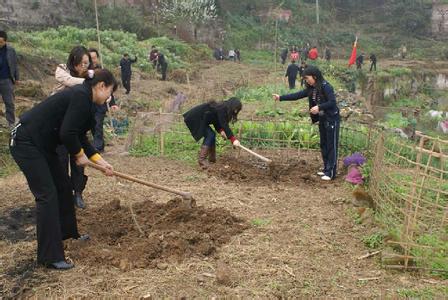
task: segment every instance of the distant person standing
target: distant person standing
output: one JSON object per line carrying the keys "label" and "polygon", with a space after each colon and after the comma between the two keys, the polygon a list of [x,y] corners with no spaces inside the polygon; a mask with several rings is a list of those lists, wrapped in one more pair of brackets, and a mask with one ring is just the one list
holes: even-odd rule
{"label": "distant person standing", "polygon": [[301,63],[300,67],[299,65],[299,70],[298,70],[300,78],[301,78],[301,87],[303,87],[305,83],[305,79],[303,77],[304,71],[307,67],[307,66],[306,62],[302,60]]}
{"label": "distant person standing", "polygon": [[218,54],[219,60],[222,60],[220,61],[224,60],[224,51],[222,47],[220,49],[219,47]]}
{"label": "distant person standing", "polygon": [[307,44],[303,46],[302,50],[303,56],[302,55],[302,60],[306,60],[308,57],[310,48],[309,47],[309,43],[307,43]]}
{"label": "distant person standing", "polygon": [[317,47],[313,46],[315,47],[312,47],[308,53],[308,58],[311,60],[316,60],[318,57],[318,52]]}
{"label": "distant person standing", "polygon": [[239,49],[236,49],[235,52],[235,56],[237,61],[240,62],[241,60],[241,54]]}
{"label": "distant person standing", "polygon": [[404,44],[401,49],[401,58],[404,59],[407,57],[407,48]]}
{"label": "distant person standing", "polygon": [[289,89],[294,89],[295,87],[297,76],[297,75],[299,72],[299,68],[294,60],[293,60],[289,66],[288,67],[286,71],[285,78],[286,76],[288,81],[289,87]]}
{"label": "distant person standing", "polygon": [[3,101],[5,105],[6,119],[10,128],[14,127],[15,121],[14,89],[14,85],[19,82],[19,72],[17,64],[17,58],[16,54],[15,49],[7,44],[7,33],[4,31],[0,31],[0,93],[2,97]]}
{"label": "distant person standing", "polygon": [[230,60],[236,61],[235,60],[235,52],[232,48],[230,51],[229,49],[228,58]]}
{"label": "distant person standing", "polygon": [[286,61],[288,53],[288,49],[286,48],[285,48],[281,51],[280,55],[281,61],[281,63],[284,65]]}
{"label": "distant person standing", "polygon": [[364,62],[364,56],[365,55],[361,54],[356,58],[356,63],[357,69],[362,69],[362,66]]}
{"label": "distant person standing", "polygon": [[213,52],[213,56],[216,60],[220,60],[220,56],[219,49],[217,48],[215,48]]}
{"label": "distant person standing", "polygon": [[331,59],[331,50],[327,47],[325,47],[325,51],[324,53],[326,61],[329,62]]}
{"label": "distant person standing", "polygon": [[126,90],[126,94],[129,94],[131,89],[131,81],[132,69],[131,65],[136,62],[137,62],[137,57],[136,55],[134,60],[130,59],[128,54],[124,53],[122,58],[120,62],[121,73],[121,77],[123,86]]}
{"label": "distant person standing", "polygon": [[290,60],[293,61],[298,61],[299,59],[299,52],[298,52],[296,47],[292,47],[294,48],[291,50],[290,56]]}
{"label": "distant person standing", "polygon": [[377,58],[375,54],[373,52],[370,56],[370,61],[371,63],[370,70],[371,72],[374,68],[375,72],[377,69],[376,65],[377,61]]}
{"label": "distant person standing", "polygon": [[[87,49],[83,46],[75,46],[71,51],[68,57],[66,64],[59,64],[56,69],[55,73],[55,77],[57,84],[52,94],[56,94],[62,91],[84,83],[86,78],[90,78],[94,75],[94,70],[89,70],[89,66],[91,65],[91,58]],[[73,191],[73,200],[76,206],[80,208],[85,208],[85,205],[83,197],[83,192],[87,183],[88,178],[84,173],[84,167],[77,165],[75,156],[69,155],[69,152],[64,145],[58,145],[56,148],[57,155],[65,173],[69,175],[70,180]]]}
{"label": "distant person standing", "polygon": [[163,53],[159,52],[157,52],[157,59],[158,69],[160,68],[162,75],[162,80],[165,81],[166,79],[168,64]]}
{"label": "distant person standing", "polygon": [[[112,94],[110,99],[104,103],[100,105],[95,103],[95,125],[92,130],[93,140],[93,145],[100,153],[104,152],[105,147],[103,126],[105,117],[107,112],[109,108],[114,111],[119,109],[115,101],[114,95]],[[91,69],[95,70],[98,69],[102,69],[102,67],[99,60],[100,56],[98,50],[94,48],[90,48],[88,51],[91,58]]]}

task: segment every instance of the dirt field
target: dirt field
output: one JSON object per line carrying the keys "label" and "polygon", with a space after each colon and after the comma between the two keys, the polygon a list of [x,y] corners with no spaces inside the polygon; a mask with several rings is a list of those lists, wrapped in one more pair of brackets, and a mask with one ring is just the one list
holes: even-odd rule
{"label": "dirt field", "polygon": [[[193,193],[195,201],[192,206],[171,194],[114,178],[108,178],[94,170],[86,170],[89,180],[85,196],[88,207],[84,210],[78,210],[80,232],[90,234],[91,240],[87,242],[66,241],[66,255],[77,265],[73,270],[62,272],[44,269],[35,265],[36,246],[34,220],[34,203],[23,176],[19,173],[0,179],[0,297],[107,297],[116,296],[132,298],[169,297],[206,298],[229,296],[245,298],[314,296],[323,297],[366,297],[395,296],[400,289],[433,288],[447,283],[424,275],[388,271],[382,268],[377,257],[357,259],[369,251],[362,243],[363,237],[376,231],[370,218],[360,225],[355,223],[350,188],[344,182],[342,175],[332,183],[321,182],[315,173],[320,167],[320,155],[314,151],[290,154],[263,151],[262,154],[281,162],[272,169],[245,155],[237,157],[233,151],[220,158],[209,171],[201,171],[195,165],[158,157],[137,158],[121,155],[117,144],[105,157],[120,171],[162,185]],[[193,102],[223,96],[225,90],[235,88],[249,71],[253,78],[262,78],[266,71],[243,66],[237,70],[224,64],[204,69],[205,81],[198,75],[191,85],[136,78],[135,83],[138,88],[127,98],[118,93],[130,109],[139,109],[132,99],[150,97],[157,107],[156,98],[172,99],[172,89],[182,89]]]}
{"label": "dirt field", "polygon": [[[36,243],[34,239],[33,212],[33,201],[21,173],[1,180],[0,189],[5,192],[0,203],[2,236],[0,242],[0,284],[1,296],[116,296],[139,297],[148,296],[205,297],[220,296],[261,297],[297,296],[301,295],[342,297],[347,296],[375,297],[387,294],[392,295],[400,288],[413,288],[432,285],[415,274],[396,273],[382,269],[376,258],[357,260],[367,252],[360,239],[371,231],[371,225],[356,225],[348,212],[350,206],[350,194],[341,177],[333,183],[321,183],[314,174],[320,165],[318,153],[305,151],[294,161],[290,161],[294,167],[282,170],[275,179],[269,171],[242,156],[236,161],[231,161],[229,156],[220,159],[213,169],[205,172],[185,163],[158,158],[140,158],[124,157],[114,154],[105,156],[120,170],[150,181],[193,193],[197,205],[190,207],[170,194],[107,177],[94,170],[88,170],[89,184],[85,195],[88,205],[86,210],[78,212],[80,231],[92,235],[92,240],[83,243],[70,241],[66,243],[66,255],[76,263],[76,269],[65,272],[47,270],[34,265]],[[366,278],[378,278],[370,281],[358,281]]]}

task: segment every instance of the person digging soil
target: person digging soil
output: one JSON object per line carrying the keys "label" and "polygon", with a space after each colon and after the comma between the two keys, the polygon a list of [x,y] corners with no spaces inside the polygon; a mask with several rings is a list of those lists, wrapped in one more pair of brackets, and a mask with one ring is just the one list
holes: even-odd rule
{"label": "person digging soil", "polygon": [[51,96],[20,116],[20,121],[11,131],[10,151],[14,159],[26,177],[30,189],[36,201],[37,245],[37,262],[47,267],[62,270],[71,269],[75,266],[65,259],[64,252],[63,239],[73,239],[88,240],[88,235],[81,236],[78,232],[74,203],[72,199],[72,189],[68,175],[65,171],[56,153],[57,146],[62,143],[67,149],[70,155],[76,158],[76,164],[83,166],[89,164],[89,159],[103,167],[106,175],[112,175],[112,166],[99,155],[96,150],[88,141],[86,134],[94,125],[94,104],[102,105],[117,88],[116,80],[110,71],[104,69],[95,71],[92,79],[86,79],[84,83],[64,90]]}
{"label": "person digging soil", "polygon": [[242,104],[240,99],[233,97],[225,101],[219,102],[211,101],[194,107],[184,114],[184,120],[192,135],[195,140],[198,141],[202,138],[204,138],[199,152],[198,159],[199,166],[206,170],[209,166],[209,163],[216,163],[216,134],[210,126],[212,124],[216,131],[225,139],[229,139],[233,146],[239,146],[240,142],[237,140],[228,124],[236,122],[238,113],[242,110]]}

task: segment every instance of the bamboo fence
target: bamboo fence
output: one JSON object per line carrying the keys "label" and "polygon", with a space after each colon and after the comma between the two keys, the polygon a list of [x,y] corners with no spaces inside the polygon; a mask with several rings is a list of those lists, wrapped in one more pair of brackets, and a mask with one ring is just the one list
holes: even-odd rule
{"label": "bamboo fence", "polygon": [[[448,224],[448,140],[426,136],[417,132],[415,140],[410,141],[371,125],[359,124],[342,125],[340,131],[340,156],[358,151],[371,158],[371,171],[368,191],[374,200],[376,210],[382,225],[391,232],[396,232],[395,237],[386,243],[398,251],[393,254],[393,259],[385,264],[386,268],[409,270],[417,269],[447,272],[448,260],[447,256]],[[273,151],[282,151],[280,157],[284,163],[290,162],[291,156],[300,157],[300,151],[319,150],[319,140],[318,127],[307,122],[279,120],[264,118],[250,118],[236,123],[233,127],[235,133],[244,145],[248,145],[252,148]],[[141,141],[142,137],[149,134],[157,137],[159,154],[163,156],[168,142],[164,137],[168,134],[191,136],[183,121],[182,115],[160,112],[139,113],[130,132],[127,144],[128,148]],[[191,137],[176,144],[170,144],[169,147],[178,147],[186,143],[195,144]],[[291,132],[291,127],[298,130]],[[285,135],[285,129],[290,131]]]}

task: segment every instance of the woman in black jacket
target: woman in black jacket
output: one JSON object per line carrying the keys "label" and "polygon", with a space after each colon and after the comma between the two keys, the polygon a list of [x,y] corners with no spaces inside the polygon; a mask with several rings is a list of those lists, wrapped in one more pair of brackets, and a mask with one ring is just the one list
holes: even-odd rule
{"label": "woman in black jacket", "polygon": [[110,71],[104,69],[95,71],[93,79],[88,79],[82,84],[67,88],[62,91],[51,96],[22,115],[19,122],[12,131],[10,148],[12,156],[26,177],[30,189],[36,201],[37,242],[37,262],[46,266],[58,269],[70,269],[74,265],[65,260],[62,240],[71,238],[87,240],[88,236],[80,236],[78,231],[70,181],[56,153],[57,146],[63,144],[71,155],[76,158],[76,163],[81,166],[86,166],[90,160],[106,168],[106,175],[112,175],[112,166],[101,157],[87,139],[86,132],[92,129],[94,121],[95,104],[103,104],[117,87],[117,82]]}
{"label": "woman in black jacket", "polygon": [[340,121],[339,110],[336,101],[333,88],[324,78],[320,70],[314,66],[308,66],[303,72],[302,76],[304,77],[306,84],[306,88],[296,93],[281,96],[274,94],[273,96],[276,101],[292,101],[308,97],[309,103],[310,115],[313,123],[319,122],[320,145],[323,162],[323,169],[317,172],[321,179],[327,181],[335,178],[337,169],[339,132]]}
{"label": "woman in black jacket", "polygon": [[234,146],[238,146],[239,142],[235,137],[229,126],[229,122],[236,122],[238,114],[242,108],[241,100],[233,97],[226,101],[220,102],[211,101],[194,107],[183,115],[186,124],[195,140],[198,141],[203,138],[203,142],[199,152],[198,163],[204,169],[208,167],[208,162],[212,163],[216,162],[216,135],[210,126],[212,124],[216,131],[225,139],[229,139]]}

